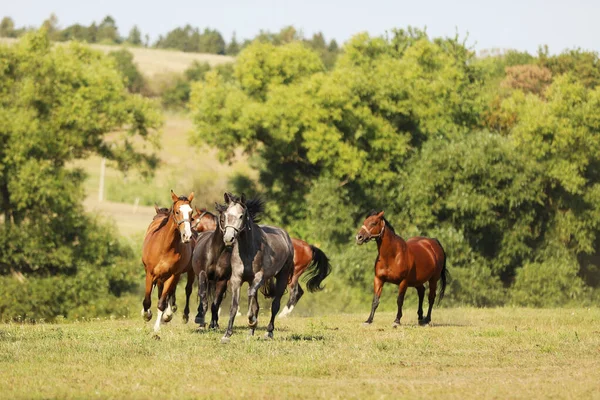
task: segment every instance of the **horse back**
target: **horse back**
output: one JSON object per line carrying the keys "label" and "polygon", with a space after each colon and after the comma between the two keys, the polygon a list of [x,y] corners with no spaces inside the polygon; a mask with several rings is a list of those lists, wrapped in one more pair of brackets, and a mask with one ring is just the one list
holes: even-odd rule
{"label": "horse back", "polygon": [[312,260],[313,256],[312,250],[309,244],[302,240],[293,238],[291,239],[294,250],[294,260],[295,272],[297,273],[296,269],[301,268],[306,268]]}
{"label": "horse back", "polygon": [[408,249],[413,259],[413,263],[415,270],[416,280],[420,282],[425,282],[432,278],[439,279],[444,263],[445,253],[437,239],[425,237],[413,237],[406,241]]}

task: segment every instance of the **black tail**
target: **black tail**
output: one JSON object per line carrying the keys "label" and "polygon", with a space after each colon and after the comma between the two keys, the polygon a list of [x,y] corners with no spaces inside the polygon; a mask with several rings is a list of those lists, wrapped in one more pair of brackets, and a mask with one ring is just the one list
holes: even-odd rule
{"label": "black tail", "polygon": [[447,283],[448,273],[446,265],[446,253],[442,245],[439,241],[440,240],[434,239],[437,241],[441,248],[443,253],[444,259],[444,261],[441,273],[441,282],[439,294],[439,298],[438,303],[442,300],[444,296]]}
{"label": "black tail", "polygon": [[329,275],[331,271],[331,267],[328,258],[323,251],[316,247],[312,245],[310,245],[313,255],[312,261],[308,269],[308,276],[307,287],[310,292],[313,292],[322,290],[321,284],[324,279]]}
{"label": "black tail", "polygon": [[216,286],[216,285],[215,281],[211,280],[208,280],[207,296],[209,304],[213,302],[215,298]]}

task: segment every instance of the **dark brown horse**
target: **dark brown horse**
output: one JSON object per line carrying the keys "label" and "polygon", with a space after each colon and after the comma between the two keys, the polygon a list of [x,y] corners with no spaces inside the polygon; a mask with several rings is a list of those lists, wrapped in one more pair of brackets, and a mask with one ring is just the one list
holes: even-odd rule
{"label": "dark brown horse", "polygon": [[[394,229],[384,217],[384,211],[378,212],[372,211],[365,220],[356,237],[356,242],[360,245],[371,240],[376,240],[378,248],[378,256],[375,263],[374,294],[371,312],[365,324],[371,324],[376,310],[378,306],[383,284],[387,282],[397,284],[399,288],[397,303],[398,311],[393,327],[398,327],[402,314],[402,309],[405,293],[408,287],[415,287],[419,296],[418,319],[420,325],[427,325],[431,320],[431,312],[436,296],[437,283],[441,278],[441,284],[439,300],[443,299],[447,277],[445,252],[440,243],[437,239],[422,237],[414,237],[405,241],[395,233]],[[423,302],[426,282],[429,282],[429,306],[427,316],[423,319]]]}
{"label": "dark brown horse", "polygon": [[294,249],[294,268],[293,275],[289,284],[290,294],[288,302],[279,315],[280,318],[285,317],[290,314],[304,293],[304,291],[300,285],[299,279],[306,271],[309,275],[307,286],[309,292],[322,291],[321,282],[328,276],[331,271],[329,260],[323,251],[316,247],[302,240],[298,239],[292,238],[292,242]]}
{"label": "dark brown horse", "polygon": [[191,225],[192,209],[190,204],[193,199],[193,192],[187,197],[179,197],[171,190],[173,204],[168,214],[157,214],[146,231],[142,251],[142,260],[146,273],[146,284],[142,315],[147,322],[152,318],[151,305],[151,294],[154,284],[159,287],[160,296],[157,307],[158,311],[157,319],[153,330],[158,333],[162,321],[168,322],[173,314],[171,301],[167,302],[167,297],[176,285],[180,275],[186,269],[190,262],[192,254],[192,234]]}

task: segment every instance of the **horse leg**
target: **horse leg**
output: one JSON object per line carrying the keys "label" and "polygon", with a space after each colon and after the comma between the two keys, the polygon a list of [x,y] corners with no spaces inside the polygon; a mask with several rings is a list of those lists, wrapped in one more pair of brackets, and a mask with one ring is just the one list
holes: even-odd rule
{"label": "horse leg", "polygon": [[421,286],[416,287],[418,294],[419,301],[418,306],[418,321],[421,321],[423,318],[423,303],[425,292],[425,288],[422,284]]}
{"label": "horse leg", "polygon": [[288,279],[287,276],[280,276],[276,278],[275,288],[275,292],[273,300],[271,306],[271,316],[270,321],[267,327],[267,331],[264,337],[268,339],[273,339],[274,321],[278,312],[280,308],[280,302],[286,288]]}
{"label": "horse leg", "polygon": [[232,303],[231,301],[230,315],[228,327],[225,334],[221,340],[221,343],[228,343],[233,332],[233,328],[235,317],[237,313],[239,305],[240,291],[241,285],[242,283],[240,278],[236,277],[231,279]]}
{"label": "horse leg", "polygon": [[364,325],[368,325],[372,323],[373,321],[374,315],[377,308],[379,304],[379,301],[384,281],[379,278],[380,277],[375,276],[374,281],[374,295],[372,303],[372,307],[371,312],[367,320],[365,321]]}
{"label": "horse leg", "polygon": [[250,330],[250,335],[253,336],[258,322],[257,320],[259,311],[259,303],[257,297],[258,293],[255,293],[253,297],[249,299],[249,308],[248,315],[249,323],[248,323]]}
{"label": "horse leg", "polygon": [[205,328],[205,317],[208,307],[208,279],[207,275],[205,271],[200,271],[198,278],[198,292],[199,300],[198,313],[195,318],[195,323],[199,324],[199,328]]}
{"label": "horse leg", "polygon": [[186,297],[186,301],[183,315],[183,319],[184,323],[187,323],[189,319],[189,312],[190,310],[189,305],[191,293],[192,293],[193,285],[195,277],[193,270],[193,269],[189,268],[187,272],[187,280],[185,289]]}
{"label": "horse leg", "polygon": [[143,308],[141,313],[144,320],[149,322],[152,318],[152,313],[150,308],[151,306],[151,293],[153,285],[153,276],[148,272],[146,273],[145,290],[145,294],[143,302]]}
{"label": "horse leg", "polygon": [[290,314],[304,293],[304,291],[299,283],[297,279],[292,281],[292,287],[290,292],[290,296],[287,304],[282,311],[278,317],[283,318]]}
{"label": "horse leg", "polygon": [[175,304],[175,294],[176,288],[180,278],[179,274],[175,275],[170,287],[166,292],[167,294],[167,308],[163,315],[163,322],[167,323],[172,320],[173,314],[176,310],[177,306]]}
{"label": "horse leg", "polygon": [[394,329],[395,328],[400,325],[400,320],[402,316],[402,308],[405,295],[408,285],[408,284],[405,278],[399,285],[399,292],[397,300],[397,304],[398,308],[397,316],[393,324]]}
{"label": "horse leg", "polygon": [[219,327],[218,321],[219,315],[220,306],[227,288],[227,280],[216,281],[215,293],[215,297],[211,306],[211,323],[209,328],[214,329],[218,329]]}
{"label": "horse leg", "polygon": [[251,334],[254,335],[254,330],[257,325],[258,309],[259,309],[257,297],[257,293],[259,288],[263,285],[264,281],[264,273],[262,270],[256,273],[253,280],[249,286],[248,291],[248,324],[251,330]]}
{"label": "horse leg", "polygon": [[434,303],[436,296],[437,282],[437,280],[433,280],[433,279],[429,281],[429,290],[428,301],[429,305],[427,315],[424,319],[419,322],[420,325],[426,325],[430,323],[431,319],[431,314]]}
{"label": "horse leg", "polygon": [[172,287],[173,282],[175,281],[176,277],[175,275],[171,275],[164,283],[164,289],[161,297],[159,300],[157,307],[158,311],[157,315],[157,319],[154,328],[155,333],[158,333],[160,330],[160,326],[163,319],[163,315],[166,308],[171,306],[167,301],[167,296],[170,291]]}

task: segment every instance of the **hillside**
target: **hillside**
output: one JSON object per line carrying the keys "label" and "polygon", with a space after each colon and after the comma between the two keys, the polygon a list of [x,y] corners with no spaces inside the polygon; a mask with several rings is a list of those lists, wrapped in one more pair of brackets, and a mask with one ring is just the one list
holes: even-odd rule
{"label": "hillside", "polygon": [[[90,44],[90,47],[97,49],[106,53],[125,48],[133,54],[134,59],[143,75],[150,79],[155,76],[167,73],[181,73],[195,61],[202,62],[207,62],[212,66],[235,61],[233,57],[213,54],[189,53],[179,51],[126,46],[120,45],[112,45]],[[0,38],[0,43],[15,43],[19,39]],[[69,42],[57,42],[56,45],[63,45]]]}

